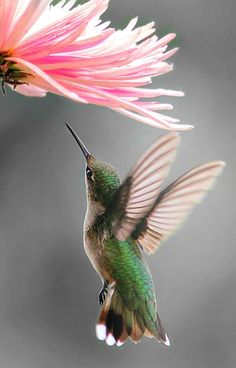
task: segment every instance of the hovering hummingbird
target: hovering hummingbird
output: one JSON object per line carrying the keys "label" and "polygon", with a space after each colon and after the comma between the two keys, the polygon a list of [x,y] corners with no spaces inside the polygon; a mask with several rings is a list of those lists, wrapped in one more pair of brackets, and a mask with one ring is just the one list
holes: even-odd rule
{"label": "hovering hummingbird", "polygon": [[132,169],[123,184],[114,168],[108,164],[100,161],[90,154],[88,150],[81,140],[70,126],[66,124],[85,156],[86,164],[87,210],[84,225],[84,245],[86,253],[95,269],[103,281],[103,287],[99,294],[99,301],[102,306],[96,327],[96,335],[99,340],[105,340],[108,345],[121,345],[129,338],[135,343],[139,342],[142,336],[153,337],[169,347],[170,343],[157,312],[157,302],[152,277],[143,256],[143,252],[154,253],[162,242],[168,238],[185,219],[195,205],[200,202],[206,193],[212,186],[216,178],[221,172],[225,164],[223,161],[213,161],[195,168],[189,171],[164,189],[160,190],[162,183],[169,171],[170,166],[174,159],[180,138],[176,132],[164,136],[151,146]]}

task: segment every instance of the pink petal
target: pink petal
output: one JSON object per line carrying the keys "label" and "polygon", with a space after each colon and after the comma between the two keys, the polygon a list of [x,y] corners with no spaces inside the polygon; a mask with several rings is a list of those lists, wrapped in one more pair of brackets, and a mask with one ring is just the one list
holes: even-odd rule
{"label": "pink petal", "polygon": [[25,85],[20,85],[13,89],[17,92],[23,95],[31,97],[45,97],[47,91],[38,87],[36,87],[32,85],[28,85],[24,84]]}
{"label": "pink petal", "polygon": [[2,28],[0,34],[0,50],[6,51],[5,42],[10,32],[12,25],[13,19],[14,19],[18,4],[22,0],[10,0],[12,1],[6,0],[1,0],[0,3],[0,24]]}
{"label": "pink petal", "polygon": [[10,35],[6,40],[6,44],[5,47],[6,49],[10,49],[14,47],[23,37],[26,33],[27,34],[30,29],[37,19],[38,19],[45,9],[50,4],[51,0],[31,0],[23,13],[18,19],[16,23],[14,25],[13,31]]}
{"label": "pink petal", "polygon": [[142,117],[141,115],[133,113],[133,112],[124,109],[118,108],[120,109],[113,109],[116,111],[135,120],[146,124],[151,126],[169,130],[179,131],[184,130],[182,131],[189,130],[190,130],[194,128],[195,127],[191,125],[187,125],[175,124],[171,123],[171,124],[164,121],[159,120],[158,122],[154,122],[152,119],[146,117]]}
{"label": "pink petal", "polygon": [[[81,91],[85,91],[90,93],[95,96],[102,97],[107,101],[111,101],[117,104],[117,108],[113,109],[119,112],[135,119],[136,120],[144,122],[149,125],[170,130],[189,130],[194,127],[191,125],[183,125],[175,124],[175,122],[178,122],[178,119],[174,119],[154,112],[150,110],[143,108],[136,104],[128,101],[122,98],[116,96],[106,91],[93,87],[82,85],[74,85],[74,91],[81,89]],[[128,110],[132,110],[136,112],[136,114],[130,111]]]}
{"label": "pink petal", "polygon": [[[58,83],[42,70],[35,65],[31,63],[19,58],[9,57],[8,60],[14,61],[24,66],[43,79],[48,85],[51,89],[52,87],[56,94],[57,93],[64,95],[66,97],[81,103],[86,103],[86,101],[78,97],[75,93],[68,90]],[[37,80],[35,77],[35,82],[37,85]]]}

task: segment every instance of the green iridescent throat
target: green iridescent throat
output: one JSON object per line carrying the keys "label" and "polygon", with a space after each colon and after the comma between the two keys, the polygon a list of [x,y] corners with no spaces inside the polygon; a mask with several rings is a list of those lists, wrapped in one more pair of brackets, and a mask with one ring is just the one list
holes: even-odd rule
{"label": "green iridescent throat", "polygon": [[91,156],[90,156],[87,163],[89,168],[91,169],[93,174],[93,178],[88,180],[88,189],[89,195],[91,199],[100,203],[104,208],[108,207],[115,193],[120,185],[120,179],[117,173],[113,167],[98,160]]}

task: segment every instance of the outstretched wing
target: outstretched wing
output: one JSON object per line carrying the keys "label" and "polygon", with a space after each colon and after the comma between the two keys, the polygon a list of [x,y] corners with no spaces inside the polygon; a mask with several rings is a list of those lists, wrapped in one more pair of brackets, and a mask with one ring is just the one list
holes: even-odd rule
{"label": "outstretched wing", "polygon": [[111,206],[111,210],[116,221],[115,222],[113,232],[117,239],[124,240],[131,234],[143,217],[148,214],[150,210],[153,206],[160,192],[161,185],[164,179],[168,174],[171,162],[174,160],[180,137],[176,132],[163,137],[150,147],[150,149],[144,154],[131,171],[127,178],[121,186],[116,194],[113,202]]}
{"label": "outstretched wing", "polygon": [[216,178],[221,172],[225,164],[223,161],[214,161],[194,168],[178,179],[161,192],[148,216],[140,222],[140,224],[131,235],[148,253],[154,253],[161,242],[169,237],[180,225],[184,221],[195,205],[201,202],[208,190],[210,190],[214,183]]}

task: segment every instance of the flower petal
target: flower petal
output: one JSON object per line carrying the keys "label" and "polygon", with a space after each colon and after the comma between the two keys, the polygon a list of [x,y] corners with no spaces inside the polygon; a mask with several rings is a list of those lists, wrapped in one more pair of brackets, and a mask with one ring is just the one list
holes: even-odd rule
{"label": "flower petal", "polygon": [[25,96],[34,97],[46,97],[44,96],[48,93],[45,90],[38,87],[36,87],[32,85],[27,85],[26,84],[22,85],[16,86],[16,88],[14,88],[15,91]]}
{"label": "flower petal", "polygon": [[[31,63],[20,58],[9,57],[7,60],[10,60],[20,64],[24,66],[28,69],[32,71],[36,76],[35,80],[35,84],[33,83],[31,84],[36,85],[37,85],[37,76],[41,78],[45,81],[48,86],[49,90],[53,89],[54,93],[58,93],[65,96],[66,97],[81,103],[85,103],[87,102],[83,99],[78,97],[75,93],[68,90],[52,78],[42,70],[35,65]],[[33,77],[32,80],[33,82]]]}
{"label": "flower petal", "polygon": [[14,47],[28,32],[37,19],[39,18],[45,9],[50,4],[51,0],[30,0],[30,1],[24,11],[21,15],[17,20],[15,24],[13,30],[9,36],[6,40],[6,43],[5,47],[6,49],[10,49]]}

